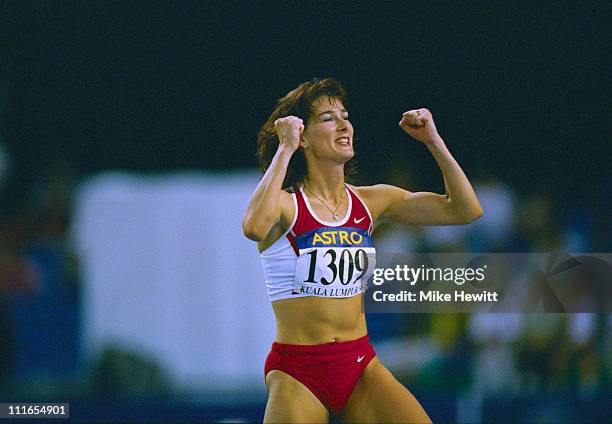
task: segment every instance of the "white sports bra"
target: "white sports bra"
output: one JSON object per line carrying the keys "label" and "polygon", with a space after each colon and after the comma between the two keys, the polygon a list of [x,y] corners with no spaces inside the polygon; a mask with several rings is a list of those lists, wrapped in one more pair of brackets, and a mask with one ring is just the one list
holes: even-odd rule
{"label": "white sports bra", "polygon": [[345,186],[348,197],[348,207],[345,217],[337,222],[330,222],[319,219],[315,213],[302,189],[291,194],[296,212],[291,226],[277,241],[261,253],[262,264],[269,296],[271,301],[310,296],[337,298],[356,296],[365,290],[365,283],[373,272],[376,263],[374,243],[371,236],[373,225],[371,215],[364,202],[349,188]]}

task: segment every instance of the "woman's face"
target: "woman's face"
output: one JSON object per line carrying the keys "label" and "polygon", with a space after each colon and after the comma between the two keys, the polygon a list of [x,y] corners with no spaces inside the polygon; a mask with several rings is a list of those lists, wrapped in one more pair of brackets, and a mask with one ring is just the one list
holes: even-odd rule
{"label": "woman's face", "polygon": [[348,118],[348,113],[340,100],[323,96],[314,101],[312,105],[313,113],[305,126],[305,130],[302,134],[301,146],[308,149],[316,158],[327,159],[339,159],[345,162],[349,160],[354,156],[353,143],[353,127]]}

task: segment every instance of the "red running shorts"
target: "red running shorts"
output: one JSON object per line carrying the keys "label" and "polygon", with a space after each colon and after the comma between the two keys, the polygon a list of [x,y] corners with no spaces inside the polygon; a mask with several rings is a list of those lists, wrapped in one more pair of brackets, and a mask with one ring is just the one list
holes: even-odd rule
{"label": "red running shorts", "polygon": [[332,413],[337,414],[344,408],[360,377],[369,363],[376,355],[367,335],[351,341],[343,342],[334,342],[316,345],[302,345],[284,344],[273,342],[271,351],[266,359],[264,371],[264,378],[271,370],[279,370],[291,376],[308,388]]}

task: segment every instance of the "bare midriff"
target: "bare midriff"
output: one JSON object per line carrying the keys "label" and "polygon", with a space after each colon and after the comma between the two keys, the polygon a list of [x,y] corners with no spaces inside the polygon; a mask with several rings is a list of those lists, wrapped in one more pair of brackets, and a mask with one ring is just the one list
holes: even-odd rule
{"label": "bare midriff", "polygon": [[365,317],[362,303],[363,295],[358,295],[347,298],[328,298],[312,296],[292,299],[279,300],[272,303],[277,323],[276,342],[287,344],[318,344],[349,341],[362,337],[367,333]]}

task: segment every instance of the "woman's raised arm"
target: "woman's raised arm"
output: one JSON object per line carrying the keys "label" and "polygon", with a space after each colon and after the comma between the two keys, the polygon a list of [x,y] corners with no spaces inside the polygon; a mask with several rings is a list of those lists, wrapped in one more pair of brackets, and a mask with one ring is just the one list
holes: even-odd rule
{"label": "woman's raised arm", "polygon": [[243,231],[246,237],[254,241],[263,241],[267,236],[272,228],[280,221],[282,212],[291,208],[291,197],[281,189],[286,175],[289,162],[293,154],[299,147],[300,136],[304,129],[302,119],[292,116],[276,119],[274,124],[279,140],[279,146],[273,159],[253,194],[250,200],[242,223]]}
{"label": "woman's raised arm", "polygon": [[370,187],[363,187],[361,190],[370,201],[375,214],[383,219],[389,219],[400,223],[422,225],[446,225],[467,224],[472,222],[484,213],[470,182],[457,162],[453,157],[438,133],[431,114],[429,110],[423,108],[405,112],[399,124],[402,129],[412,137],[426,145],[432,154],[443,175],[446,191],[445,195],[427,192],[412,192],[396,187],[382,184]]}

